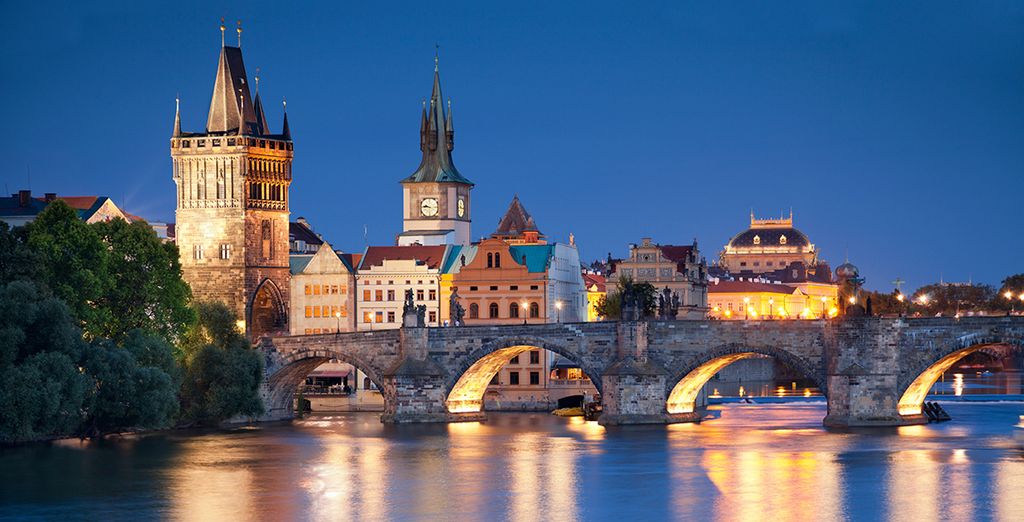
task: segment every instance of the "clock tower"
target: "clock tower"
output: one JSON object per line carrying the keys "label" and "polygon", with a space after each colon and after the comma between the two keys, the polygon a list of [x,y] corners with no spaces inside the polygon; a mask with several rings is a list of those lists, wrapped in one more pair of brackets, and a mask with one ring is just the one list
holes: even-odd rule
{"label": "clock tower", "polygon": [[421,163],[414,173],[401,181],[403,192],[403,231],[398,237],[397,242],[399,246],[417,244],[428,246],[453,244],[464,245],[471,243],[470,227],[471,221],[470,193],[474,184],[461,175],[454,165],[451,154],[454,147],[454,136],[451,103],[448,99],[446,112],[443,102],[439,77],[437,55],[435,57],[433,90],[429,102],[424,102],[421,115],[420,144],[422,155]]}

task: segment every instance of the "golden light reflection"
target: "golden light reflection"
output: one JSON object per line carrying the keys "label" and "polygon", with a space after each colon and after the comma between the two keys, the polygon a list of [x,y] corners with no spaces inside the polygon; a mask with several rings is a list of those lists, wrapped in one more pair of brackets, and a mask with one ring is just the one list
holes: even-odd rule
{"label": "golden light reflection", "polygon": [[962,396],[964,387],[963,374],[957,372],[954,376],[954,380],[953,387],[955,396]]}
{"label": "golden light reflection", "polygon": [[171,481],[171,516],[178,520],[217,520],[224,513],[232,513],[241,519],[255,519],[256,515],[252,493],[257,479],[252,469],[240,464],[248,459],[247,450],[241,447],[227,445],[220,441],[211,441],[201,438],[193,442],[194,449],[186,453],[187,458],[174,468],[174,475]]}
{"label": "golden light reflection", "polygon": [[1020,499],[1021,491],[1024,491],[1024,460],[1017,458],[1004,458],[995,465],[993,493],[991,497],[995,503],[996,520],[1024,520],[1024,503]]}
{"label": "golden light reflection", "polygon": [[606,428],[595,421],[588,421],[581,417],[569,417],[567,427],[568,431],[581,435],[585,441],[599,441],[604,439],[606,434]]}
{"label": "golden light reflection", "polygon": [[514,346],[495,351],[475,362],[458,380],[447,397],[446,403],[449,413],[466,413],[483,411],[483,397],[487,387],[498,371],[514,357],[534,348],[530,346]]}
{"label": "golden light reflection", "polygon": [[934,458],[930,450],[904,450],[892,454],[889,460],[890,464],[887,474],[887,496],[888,514],[893,515],[900,513],[912,513],[916,520],[934,520],[947,519],[940,516],[939,508],[941,496],[940,481],[944,466],[942,462]]}
{"label": "golden light reflection", "polygon": [[[964,357],[985,347],[985,345],[978,345],[951,353],[930,366],[913,381],[901,397],[897,406],[900,415],[917,415],[921,414],[924,400],[936,381],[950,368],[958,361]],[[962,386],[962,374],[961,376],[961,388]]]}
{"label": "golden light reflection", "polygon": [[[708,380],[723,368],[738,360],[754,357],[759,354],[749,352],[731,354],[720,357],[707,362],[688,373],[672,390],[667,401],[667,410],[669,414],[684,413],[690,413],[694,411],[697,396]],[[744,392],[742,386],[739,394],[742,396]]]}

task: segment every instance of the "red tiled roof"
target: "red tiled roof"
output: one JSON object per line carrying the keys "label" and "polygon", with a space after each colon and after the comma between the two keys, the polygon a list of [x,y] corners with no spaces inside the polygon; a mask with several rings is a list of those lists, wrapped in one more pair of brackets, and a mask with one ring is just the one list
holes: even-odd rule
{"label": "red tiled roof", "polygon": [[384,260],[405,260],[414,259],[427,265],[431,269],[438,269],[443,261],[447,246],[424,246],[414,245],[412,246],[400,246],[368,247],[360,264],[360,268],[381,265]]}
{"label": "red tiled roof", "polygon": [[693,249],[692,245],[683,246],[671,245],[659,245],[658,247],[666,258],[677,263],[685,263],[691,254]]}
{"label": "red tiled roof", "polygon": [[599,274],[594,274],[584,273],[582,274],[584,281],[585,285],[588,290],[592,287],[596,285],[598,292],[606,292],[606,280],[604,276]]}
{"label": "red tiled roof", "polygon": [[779,284],[747,281],[722,281],[716,284],[708,284],[708,293],[750,293],[765,292],[791,294],[795,292],[796,288],[791,286]]}

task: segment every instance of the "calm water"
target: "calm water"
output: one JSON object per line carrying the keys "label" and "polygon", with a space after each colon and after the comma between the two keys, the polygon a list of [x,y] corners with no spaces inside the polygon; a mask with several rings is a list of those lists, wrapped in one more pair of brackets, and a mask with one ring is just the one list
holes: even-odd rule
{"label": "calm water", "polygon": [[772,520],[894,519],[899,520],[1024,520],[1024,451],[1012,436],[1024,403],[947,404],[955,420],[945,424],[843,433],[826,431],[820,426],[825,404],[717,405],[703,424],[605,429],[595,424],[538,414],[491,414],[491,422],[429,426],[382,426],[374,414],[358,413],[316,418],[291,425],[228,432],[163,434],[89,444],[74,442],[0,450],[0,517],[117,519],[162,518],[199,520],[298,519],[570,520],[666,518]]}

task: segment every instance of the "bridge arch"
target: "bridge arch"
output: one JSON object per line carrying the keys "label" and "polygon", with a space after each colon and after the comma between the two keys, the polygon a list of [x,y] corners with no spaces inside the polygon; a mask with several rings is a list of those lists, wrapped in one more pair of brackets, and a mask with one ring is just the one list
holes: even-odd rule
{"label": "bridge arch", "polygon": [[447,393],[445,403],[449,413],[474,413],[483,411],[483,399],[486,388],[500,369],[514,357],[533,349],[544,349],[562,356],[579,365],[597,389],[601,391],[600,373],[597,369],[588,366],[579,352],[561,343],[538,337],[503,337],[489,342],[461,359],[457,366],[457,371],[452,372],[446,382]]}
{"label": "bridge arch", "polygon": [[957,362],[971,354],[981,352],[997,357],[1009,355],[1012,351],[1021,352],[1024,348],[1024,339],[999,336],[983,336],[974,334],[961,337],[955,345],[943,347],[936,351],[929,352],[926,356],[918,358],[917,362],[908,364],[908,370],[902,373],[898,384],[897,393],[900,397],[897,406],[898,413],[904,416],[921,415],[925,398],[937,380]]}
{"label": "bridge arch", "polygon": [[826,379],[823,371],[804,358],[781,348],[761,346],[755,347],[736,344],[728,344],[704,353],[692,363],[684,366],[680,371],[673,375],[668,384],[672,386],[666,401],[666,409],[669,414],[678,414],[691,413],[695,410],[697,397],[701,389],[716,373],[736,361],[762,355],[771,357],[814,382],[823,394],[827,393]]}
{"label": "bridge arch", "polygon": [[299,384],[319,366],[333,359],[352,366],[365,374],[381,392],[386,404],[393,399],[383,384],[383,371],[358,355],[344,349],[344,347],[304,346],[286,353],[274,362],[274,368],[269,368],[267,383],[268,389],[264,399],[267,403],[264,408],[275,417],[287,417],[291,415],[294,394]]}

